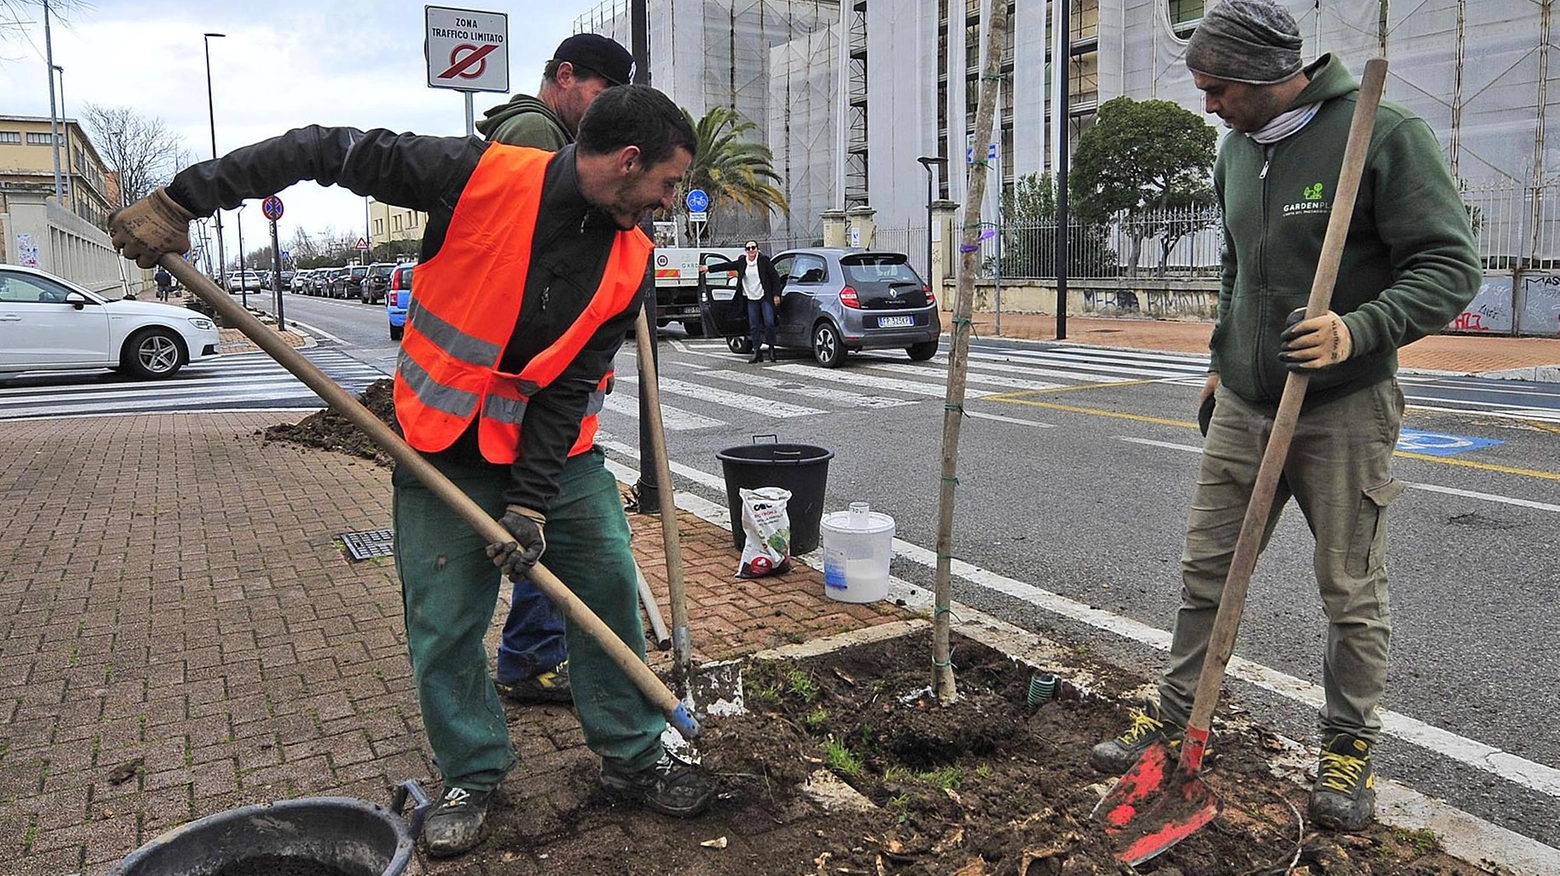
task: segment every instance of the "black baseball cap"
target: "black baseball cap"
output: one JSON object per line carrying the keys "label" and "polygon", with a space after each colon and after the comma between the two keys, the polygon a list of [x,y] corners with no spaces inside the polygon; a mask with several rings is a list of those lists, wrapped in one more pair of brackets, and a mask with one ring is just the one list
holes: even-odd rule
{"label": "black baseball cap", "polygon": [[613,85],[626,85],[632,82],[636,69],[635,60],[629,51],[613,39],[595,33],[581,33],[569,37],[560,44],[554,53],[553,60],[569,62],[578,68],[583,68],[600,75]]}

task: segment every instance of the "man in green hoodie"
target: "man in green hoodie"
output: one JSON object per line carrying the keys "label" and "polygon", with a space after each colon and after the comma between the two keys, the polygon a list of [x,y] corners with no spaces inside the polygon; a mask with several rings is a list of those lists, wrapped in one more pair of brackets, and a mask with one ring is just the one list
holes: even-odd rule
{"label": "man in green hoodie", "polygon": [[1473,300],[1481,272],[1468,217],[1429,125],[1396,103],[1381,104],[1329,313],[1303,319],[1359,88],[1339,59],[1327,54],[1302,68],[1298,27],[1284,7],[1270,0],[1228,0],[1207,13],[1186,47],[1186,63],[1210,113],[1230,127],[1213,170],[1225,238],[1217,325],[1210,340],[1211,367],[1201,398],[1206,441],[1182,557],[1182,597],[1157,705],[1150,699],[1121,736],[1094,747],[1089,762],[1102,771],[1125,772],[1155,739],[1180,744],[1241,525],[1289,369],[1306,372],[1311,380],[1267,527],[1270,535],[1283,506],[1294,496],[1315,538],[1314,568],[1329,626],[1324,656],[1320,762],[1309,805],[1312,821],[1329,829],[1359,830],[1373,818],[1375,791],[1370,758],[1382,728],[1377,708],[1385,686],[1390,620],[1385,564],[1387,507],[1405,488],[1393,478],[1391,464],[1405,402],[1395,378],[1398,348],[1442,329]]}
{"label": "man in green hoodie", "polygon": [[[631,83],[636,68],[632,54],[615,40],[591,32],[565,38],[544,67],[544,78],[536,98],[518,93],[508,102],[489,109],[477,128],[489,141],[556,151],[574,142],[581,120],[593,100],[606,89]],[[517,703],[569,703],[572,699],[563,614],[528,577],[513,582],[511,602],[497,652],[495,686],[504,698]]]}

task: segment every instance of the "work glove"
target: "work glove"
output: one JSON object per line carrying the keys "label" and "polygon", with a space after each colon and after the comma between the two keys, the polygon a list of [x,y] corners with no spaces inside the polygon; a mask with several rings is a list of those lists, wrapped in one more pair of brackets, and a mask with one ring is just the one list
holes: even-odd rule
{"label": "work glove", "polygon": [[543,533],[546,517],[540,512],[518,505],[507,505],[506,513],[497,521],[514,537],[513,541],[491,544],[486,547],[486,554],[501,571],[513,582],[526,578],[545,550],[545,539]]}
{"label": "work glove", "polygon": [[1330,311],[1312,319],[1304,319],[1305,308],[1297,308],[1287,316],[1285,330],[1280,336],[1281,344],[1279,358],[1291,371],[1310,371],[1336,365],[1348,359],[1352,353],[1352,338],[1348,327],[1337,313]]}
{"label": "work glove", "polygon": [[1218,372],[1211,372],[1208,376],[1203,389],[1200,394],[1198,418],[1198,425],[1201,433],[1205,438],[1208,433],[1215,406],[1215,391],[1219,385],[1220,379]]}
{"label": "work glove", "polygon": [[167,253],[183,254],[191,249],[187,225],[197,217],[176,202],[162,186],[150,194],[110,216],[109,224],[113,246],[142,268],[152,268],[160,256]]}

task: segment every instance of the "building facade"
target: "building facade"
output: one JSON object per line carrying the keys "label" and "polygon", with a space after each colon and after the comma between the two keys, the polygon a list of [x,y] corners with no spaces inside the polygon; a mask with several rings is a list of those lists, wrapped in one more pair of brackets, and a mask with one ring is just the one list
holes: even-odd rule
{"label": "building facade", "polygon": [[[922,227],[926,222],[928,178],[919,157],[948,157],[950,164],[934,181],[934,194],[964,203],[966,156],[971,155],[989,0],[649,0],[652,81],[697,116],[713,105],[732,106],[758,125],[757,137],[771,146],[792,211],[767,223],[775,239],[799,241],[818,232],[818,212],[869,205],[882,229]],[[1301,28],[1306,61],[1333,51],[1358,75],[1369,57],[1384,56],[1391,64],[1386,95],[1429,121],[1479,217],[1487,257],[1555,258],[1553,203],[1560,160],[1547,136],[1547,116],[1560,91],[1549,88],[1552,0],[1284,0]],[[1101,103],[1115,96],[1171,100],[1201,115],[1202,101],[1183,65],[1186,41],[1210,4],[1197,0],[1067,0],[1067,143],[1074,145]],[[1009,0],[996,121],[988,148],[997,147],[984,218],[996,219],[998,187],[1055,167],[1053,57],[1058,56],[1057,3],[1045,0]],[[606,33],[629,45],[628,0],[609,0],[578,20],[576,29]]]}
{"label": "building facade", "polygon": [[370,199],[368,204],[370,240],[371,246],[387,242],[412,241],[421,241],[427,221],[427,213]]}
{"label": "building facade", "polygon": [[[110,195],[118,196],[107,169],[88,136],[75,119],[66,119],[59,127],[60,146],[61,206],[100,228],[106,228],[108,215],[120,205]],[[0,193],[54,194],[54,150],[52,146],[51,120],[46,117],[0,115]]]}

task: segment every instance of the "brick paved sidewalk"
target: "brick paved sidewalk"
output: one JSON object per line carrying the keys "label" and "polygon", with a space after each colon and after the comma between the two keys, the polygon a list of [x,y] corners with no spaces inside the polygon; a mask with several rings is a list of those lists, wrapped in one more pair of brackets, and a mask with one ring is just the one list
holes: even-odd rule
{"label": "brick paved sidewalk", "polygon": [[[278,419],[265,413],[0,422],[0,590],[0,785],[0,874],[96,874],[168,828],[211,813],[272,800],[330,793],[384,802],[392,785],[409,778],[437,788],[410,678],[398,588],[390,559],[351,563],[335,540],[339,533],[389,526],[389,470],[341,455],[259,440],[257,432]],[[737,582],[729,532],[681,514],[691,631],[698,659],[719,658],[902,618],[892,606],[847,605],[825,599],[820,574],[804,566],[780,578]],[[514,734],[525,764],[506,785],[517,800],[537,792],[521,779],[591,758],[567,709],[526,710]],[[669,621],[658,520],[634,514],[635,550]],[[671,655],[651,652],[661,666]]]}

